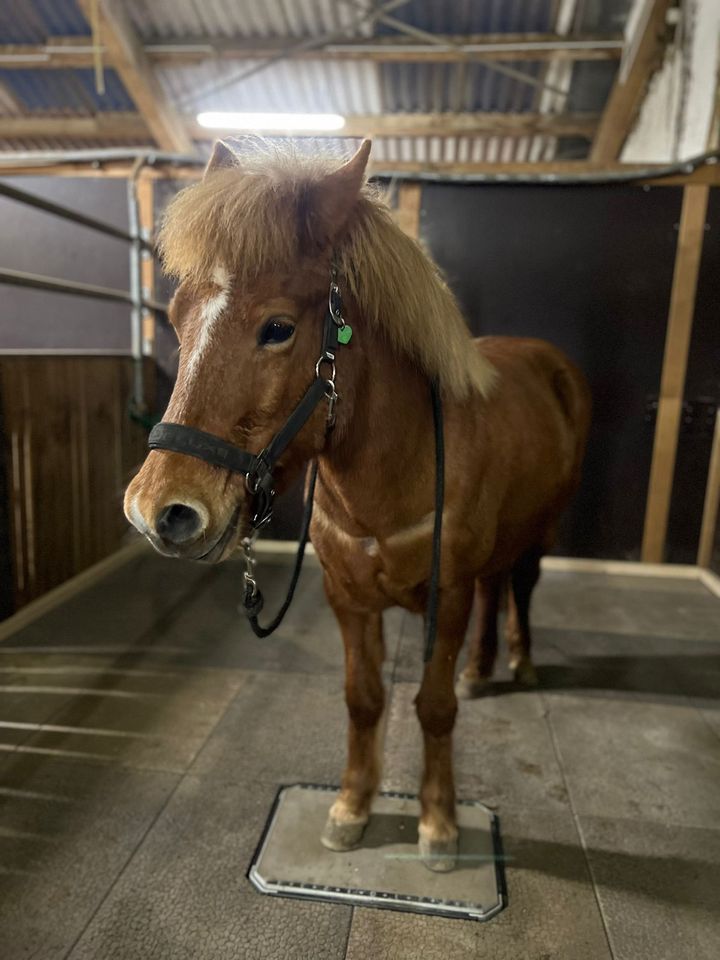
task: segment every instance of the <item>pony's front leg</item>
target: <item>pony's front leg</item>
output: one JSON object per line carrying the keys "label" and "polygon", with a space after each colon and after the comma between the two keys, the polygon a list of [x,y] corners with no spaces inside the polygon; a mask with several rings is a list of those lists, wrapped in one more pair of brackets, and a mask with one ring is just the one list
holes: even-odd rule
{"label": "pony's front leg", "polygon": [[328,596],[340,625],[345,651],[346,684],[345,688],[349,719],[348,742],[348,761],[342,780],[341,792],[331,808],[321,839],[326,848],[338,851],[348,850],[359,842],[369,818],[372,800],[378,786],[381,774],[379,734],[384,705],[384,692],[381,673],[384,656],[382,617],[381,613],[359,612],[346,608],[333,597],[332,588],[326,583]]}
{"label": "pony's front leg", "polygon": [[453,683],[456,659],[463,643],[472,605],[473,587],[471,583],[465,586],[441,591],[439,602],[436,639],[432,659],[426,664],[420,689],[415,702],[424,738],[425,765],[420,795],[421,811],[419,827],[419,852],[427,867],[435,871],[444,872],[454,869],[457,855],[457,831],[452,755],[452,735],[457,709],[457,701]]}

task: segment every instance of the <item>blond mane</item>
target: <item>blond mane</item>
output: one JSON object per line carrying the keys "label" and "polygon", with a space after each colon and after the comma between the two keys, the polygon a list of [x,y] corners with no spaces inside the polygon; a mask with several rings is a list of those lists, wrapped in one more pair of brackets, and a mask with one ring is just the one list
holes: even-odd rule
{"label": "blond mane", "polygon": [[[169,205],[158,240],[167,272],[198,283],[208,279],[219,262],[232,273],[235,282],[246,286],[266,273],[291,273],[307,264],[308,251],[300,249],[298,223],[307,216],[313,190],[338,165],[336,160],[305,156],[292,149],[267,146],[239,159],[237,166],[210,172],[203,181],[180,192]],[[410,356],[431,377],[437,378],[446,394],[462,400],[474,389],[486,394],[495,378],[494,369],[473,349],[469,330],[439,270],[421,247],[398,228],[378,190],[365,184],[335,250],[342,282],[348,287],[364,321],[381,331],[395,348]]]}

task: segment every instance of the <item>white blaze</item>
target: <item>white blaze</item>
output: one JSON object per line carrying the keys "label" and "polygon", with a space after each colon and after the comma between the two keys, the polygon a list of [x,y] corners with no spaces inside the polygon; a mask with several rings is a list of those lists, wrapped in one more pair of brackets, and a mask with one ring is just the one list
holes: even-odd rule
{"label": "white blaze", "polygon": [[203,303],[200,316],[201,322],[200,334],[194,350],[188,362],[187,375],[191,378],[195,376],[198,367],[205,353],[212,342],[215,328],[220,317],[227,306],[229,301],[231,281],[231,277],[225,266],[219,265],[213,270],[212,281],[220,289]]}

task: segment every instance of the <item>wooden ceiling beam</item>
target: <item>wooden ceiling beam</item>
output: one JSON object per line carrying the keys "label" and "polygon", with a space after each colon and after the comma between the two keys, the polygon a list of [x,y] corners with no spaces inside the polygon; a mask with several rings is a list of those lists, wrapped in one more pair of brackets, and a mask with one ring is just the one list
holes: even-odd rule
{"label": "wooden ceiling beam", "polygon": [[147,144],[154,147],[153,139],[144,120],[138,113],[100,113],[93,116],[56,116],[50,117],[22,116],[0,117],[0,139],[33,139],[37,138],[100,139],[125,140]]}
{"label": "wooden ceiling beam", "polygon": [[610,93],[593,145],[590,158],[593,162],[604,163],[618,159],[624,143],[634,123],[646,94],[649,82],[653,74],[661,65],[666,44],[667,30],[666,16],[673,0],[653,0],[651,9],[640,34],[633,45],[634,54],[629,69],[623,73],[622,65]]}
{"label": "wooden ceiling beam", "polygon": [[[318,137],[429,137],[488,136],[515,137],[538,135],[592,137],[597,125],[597,116],[587,114],[573,115],[480,113],[416,114],[399,114],[349,116],[341,131],[307,131],[303,136]],[[81,117],[56,116],[52,117],[25,116],[0,117],[0,136],[6,139],[42,137],[110,139],[123,139],[149,143],[149,125],[139,113],[102,112],[93,116]],[[212,140],[234,133],[230,130],[210,130],[199,125],[194,119],[187,118],[182,121],[186,136],[198,140]],[[283,131],[279,131],[268,136],[281,136]]]}
{"label": "wooden ceiling beam", "polygon": [[[379,62],[462,62],[469,60],[548,60],[557,58],[575,60],[619,59],[622,53],[623,39],[618,35],[591,35],[569,38],[554,34],[531,33],[521,34],[500,33],[465,35],[438,35],[438,43],[424,43],[412,38],[393,35],[341,41],[310,49],[294,51],[290,58],[308,60],[367,60]],[[183,58],[234,60],[266,59],[297,44],[294,38],[264,38],[249,40],[189,40],[148,46],[148,53],[152,60],[178,66]]]}
{"label": "wooden ceiling beam", "polygon": [[[391,161],[373,160],[371,156],[370,175],[393,175],[409,177],[431,174],[439,177],[508,176],[550,176],[561,179],[566,177],[583,176],[623,175],[658,170],[657,177],[666,168],[666,164],[634,164],[614,162],[599,164],[584,160],[537,162],[473,162]],[[668,175],[657,180],[651,175],[639,182],[667,185],[707,184],[720,187],[720,164],[702,166],[693,172]]]}
{"label": "wooden ceiling beam", "polygon": [[[41,70],[71,68],[88,68],[94,65],[91,41],[90,37],[75,37],[72,45],[65,43],[66,38],[56,38],[46,44],[0,44],[0,69],[6,70],[19,69]],[[103,56],[106,57],[106,50],[102,49]]]}
{"label": "wooden ceiling beam", "polygon": [[[656,168],[659,174],[666,165],[613,163],[602,165],[581,161],[542,162],[536,163],[462,163],[371,161],[369,175],[396,175],[401,178],[429,174],[447,178],[469,176],[548,176],[565,177],[608,174],[646,173]],[[112,160],[87,162],[60,163],[37,165],[19,156],[17,162],[11,162],[8,154],[0,155],[0,176],[29,175],[86,177],[127,177],[132,173],[133,161]],[[671,186],[693,184],[707,184],[720,187],[720,165],[700,167],[692,173],[667,176],[657,179],[652,176],[637,182],[661,186]],[[202,174],[203,166],[158,164],[143,169],[141,176],[157,179],[197,180]]]}
{"label": "wooden ceiling beam", "polygon": [[[97,0],[100,43],[106,48],[108,64],[116,70],[152,136],[161,149],[182,153],[193,153],[194,146],[184,124],[162,89],[145,52],[140,39],[127,15],[120,5],[109,0]],[[92,0],[77,0],[89,23],[92,23]]]}
{"label": "wooden ceiling beam", "polygon": [[[591,35],[569,38],[553,34],[488,34],[439,37],[448,47],[419,43],[411,39],[385,36],[359,40],[349,40],[319,48],[297,51],[292,54],[292,59],[322,61],[362,60],[380,62],[464,62],[468,60],[516,61],[581,60],[612,60],[621,58],[623,37],[616,35]],[[147,45],[142,48],[148,62],[170,66],[180,66],[212,61],[259,60],[268,59],[296,44],[297,38],[274,38],[223,40],[200,37]],[[66,67],[89,67],[94,64],[91,37],[52,37],[44,44],[0,44],[0,67],[4,69],[20,68],[51,69]]]}
{"label": "wooden ceiling beam", "polygon": [[[565,115],[548,115],[525,113],[478,112],[474,113],[405,113],[346,117],[345,126],[339,131],[327,132],[308,132],[308,136],[355,137],[445,137],[490,135],[516,137],[538,134],[560,136],[577,136],[590,138],[594,135],[599,118],[591,114]],[[223,131],[210,131],[190,121],[191,134],[197,139],[208,139],[222,135]]]}

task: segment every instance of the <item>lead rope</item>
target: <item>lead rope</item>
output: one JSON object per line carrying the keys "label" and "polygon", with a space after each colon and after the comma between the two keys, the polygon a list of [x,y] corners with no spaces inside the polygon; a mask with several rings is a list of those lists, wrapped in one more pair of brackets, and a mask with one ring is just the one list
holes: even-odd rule
{"label": "lead rope", "polygon": [[426,612],[424,662],[429,662],[432,658],[437,630],[437,621],[441,556],[442,525],[444,504],[444,437],[442,404],[438,382],[434,379],[430,383],[435,439],[435,474],[436,478],[435,501],[435,511],[432,548],[431,574]]}
{"label": "lead rope", "polygon": [[252,550],[255,538],[243,541],[242,546],[244,552],[246,565],[245,582],[245,593],[242,608],[255,635],[262,639],[272,634],[282,622],[291,604],[302,568],[308,539],[314,504],[314,494],[318,470],[318,463],[316,459],[312,464],[304,508],[300,538],[294,568],[285,601],[272,621],[264,628],[257,619],[264,605],[264,599],[254,576],[255,559]]}

